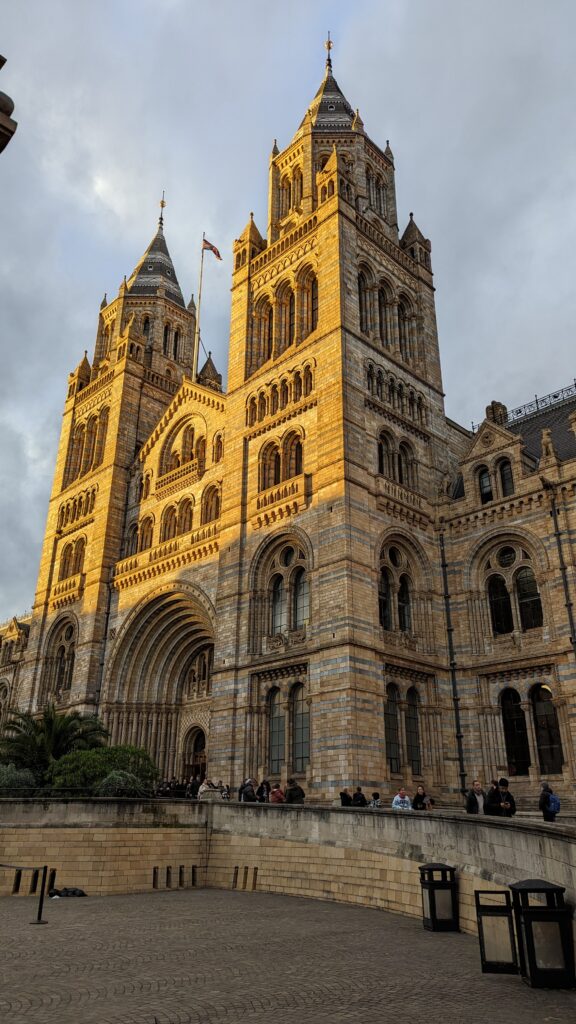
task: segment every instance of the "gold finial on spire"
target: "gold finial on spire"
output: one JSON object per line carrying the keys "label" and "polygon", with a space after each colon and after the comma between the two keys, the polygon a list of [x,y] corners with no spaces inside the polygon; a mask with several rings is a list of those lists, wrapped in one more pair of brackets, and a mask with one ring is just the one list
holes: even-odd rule
{"label": "gold finial on spire", "polygon": [[333,43],[330,37],[330,31],[328,31],[328,35],[327,39],[324,44],[324,46],[327,51],[326,67],[328,71],[332,71],[331,50],[333,47]]}
{"label": "gold finial on spire", "polygon": [[163,210],[166,206],[165,195],[165,190],[163,190],[162,197],[159,204],[160,208],[159,226],[163,228]]}

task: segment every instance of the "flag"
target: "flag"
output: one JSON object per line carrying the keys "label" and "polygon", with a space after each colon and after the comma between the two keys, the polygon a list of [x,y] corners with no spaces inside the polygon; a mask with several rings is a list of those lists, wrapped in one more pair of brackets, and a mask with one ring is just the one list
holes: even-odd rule
{"label": "flag", "polygon": [[216,246],[211,243],[206,239],[203,239],[202,245],[202,249],[212,251],[215,256],[220,261],[222,258],[219,251]]}

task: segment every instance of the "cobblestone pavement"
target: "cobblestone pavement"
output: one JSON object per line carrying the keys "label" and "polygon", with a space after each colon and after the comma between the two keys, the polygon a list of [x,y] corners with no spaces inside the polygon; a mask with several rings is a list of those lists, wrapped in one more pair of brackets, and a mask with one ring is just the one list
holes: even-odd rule
{"label": "cobblestone pavement", "polygon": [[384,1024],[445,1024],[570,1022],[576,1018],[576,994],[531,990],[515,977],[482,976],[477,941],[464,935],[426,933],[418,921],[372,909],[265,894],[198,890],[169,893],[48,901],[45,910],[48,925],[32,927],[36,901],[23,898],[0,900],[0,1020],[6,1024],[230,1024],[241,1021],[250,1024]]}

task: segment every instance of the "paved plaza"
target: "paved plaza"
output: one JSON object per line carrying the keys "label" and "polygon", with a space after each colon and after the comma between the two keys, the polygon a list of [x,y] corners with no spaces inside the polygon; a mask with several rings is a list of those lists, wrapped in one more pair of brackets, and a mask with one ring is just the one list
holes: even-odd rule
{"label": "paved plaza", "polygon": [[418,921],[371,909],[267,894],[195,890],[167,893],[48,901],[45,910],[48,925],[31,927],[37,901],[25,897],[0,900],[0,1020],[9,1024],[187,1024],[236,1024],[337,1024],[351,1021],[360,1024],[425,1024],[568,1022],[576,1016],[576,994],[530,990],[516,977],[481,976],[477,941],[469,936],[426,933]]}

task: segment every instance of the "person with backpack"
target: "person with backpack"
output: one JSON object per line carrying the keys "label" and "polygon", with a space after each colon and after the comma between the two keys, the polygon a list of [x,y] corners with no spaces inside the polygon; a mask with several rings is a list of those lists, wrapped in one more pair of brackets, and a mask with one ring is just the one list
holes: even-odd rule
{"label": "person with backpack", "polygon": [[541,792],[539,802],[539,809],[543,812],[543,822],[554,823],[557,815],[560,810],[560,799],[553,791],[548,783],[544,782],[541,787]]}

